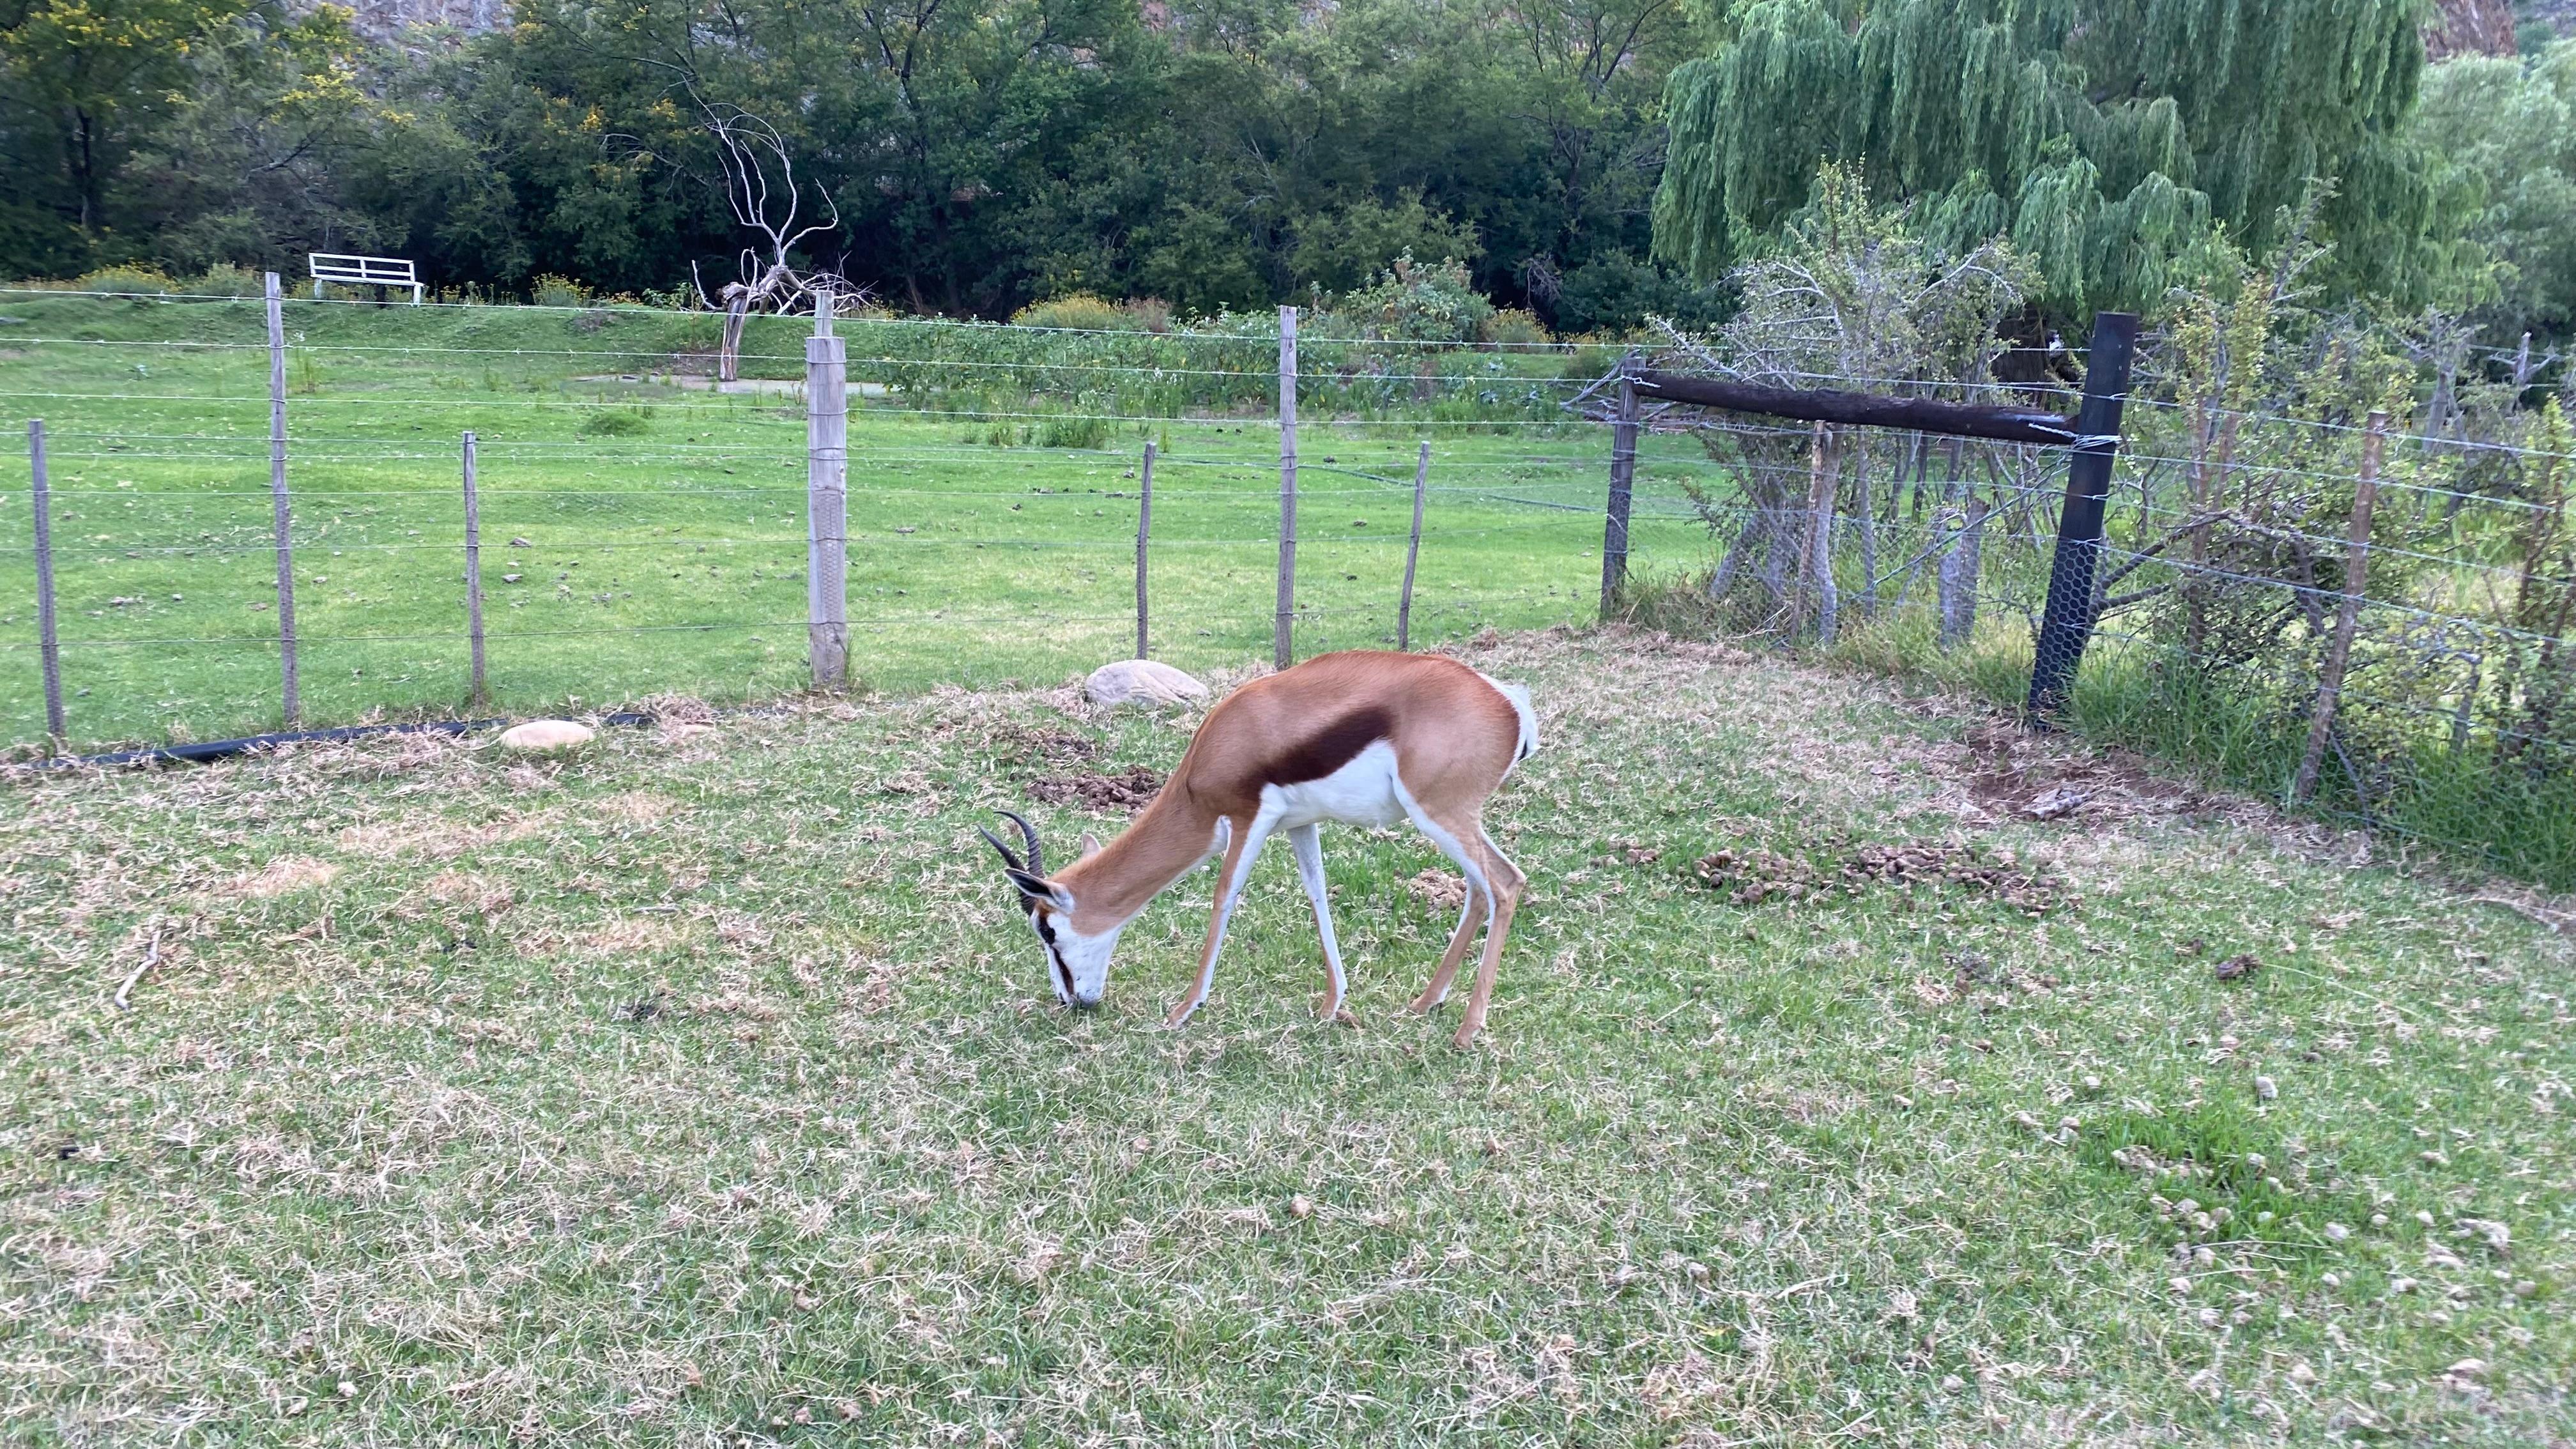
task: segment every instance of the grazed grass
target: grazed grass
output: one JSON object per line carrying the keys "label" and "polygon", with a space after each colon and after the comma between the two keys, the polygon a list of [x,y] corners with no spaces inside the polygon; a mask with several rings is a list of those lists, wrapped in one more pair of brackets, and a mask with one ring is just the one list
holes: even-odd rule
{"label": "grazed grass", "polygon": [[[2221,800],[2031,822],[1996,812],[1953,707],[1727,650],[1616,632],[1479,643],[1478,666],[1534,684],[1547,744],[1498,799],[1498,834],[1534,877],[1483,1045],[1453,1053],[1444,1025],[1402,1016],[1449,924],[1415,879],[1437,859],[1410,837],[1339,830],[1326,844],[1360,1026],[1310,1020],[1320,969],[1293,871],[1264,863],[1206,1011],[1179,1033],[1158,1027],[1203,924],[1194,882],[1130,930],[1103,1014],[1061,1014],[969,828],[1043,775],[1171,766],[1190,721],[1094,711],[1064,691],[813,704],[606,736],[588,755],[543,765],[417,738],[180,771],[16,780],[0,822],[0,889],[14,925],[0,982],[0,1435],[12,1442],[1810,1443],[1840,1434],[1892,1443],[2543,1442],[2572,1433],[2568,949],[2524,920]],[[2012,853],[2073,897],[2041,918],[1946,883],[1737,907],[1688,871],[1719,845],[1824,859],[1871,842],[1954,840]],[[1116,819],[1054,806],[1039,817],[1059,845]],[[119,1015],[108,999],[157,938],[161,954]],[[2209,963],[2243,951],[2264,965],[2222,984]]]}

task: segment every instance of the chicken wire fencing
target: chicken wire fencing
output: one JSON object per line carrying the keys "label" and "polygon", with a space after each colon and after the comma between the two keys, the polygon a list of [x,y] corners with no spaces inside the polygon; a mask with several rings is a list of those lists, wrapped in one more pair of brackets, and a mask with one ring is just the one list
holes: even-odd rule
{"label": "chicken wire fencing", "polygon": [[[2568,630],[2576,618],[2576,568],[2564,514],[2569,457],[2556,406],[2543,411],[2533,447],[2509,448],[2401,432],[2386,416],[2300,420],[2180,404],[2132,392],[2082,611],[2090,640],[2058,718],[2093,736],[2178,762],[2287,806],[2466,854],[2505,872],[2560,887],[2576,883],[2576,747]],[[1684,483],[1719,548],[1713,567],[1664,609],[1704,614],[1710,628],[1753,633],[1942,681],[2012,706],[2025,702],[2046,617],[2067,490],[2065,451],[1897,431],[1839,430],[1725,417],[1699,426],[1701,442],[1734,486],[1715,493]]]}
{"label": "chicken wire fencing", "polygon": [[[667,694],[743,700],[814,684],[822,544],[842,544],[838,608],[851,687],[1053,684],[1121,657],[1144,651],[1189,670],[1239,667],[1272,654],[1283,520],[1294,540],[1291,652],[1433,644],[1484,630],[1591,621],[1597,610],[1610,447],[1604,431],[1562,406],[1616,361],[1605,349],[1305,337],[1295,373],[1303,420],[1282,421],[1279,335],[1233,332],[1101,333],[838,316],[828,350],[847,382],[837,438],[819,434],[814,317],[755,318],[729,382],[719,382],[717,317],[633,308],[416,307],[299,299],[127,297],[19,290],[5,295],[0,388],[41,425],[62,723],[50,719],[38,594],[36,450],[15,453],[0,524],[0,702],[16,752],[477,712],[604,711]],[[1630,548],[1641,564],[1684,569],[1706,545],[1682,484],[1715,468],[1687,438],[1651,440],[1638,468]],[[1293,503],[1283,504],[1283,432],[1294,439]],[[816,500],[839,482],[843,516],[826,520]]]}

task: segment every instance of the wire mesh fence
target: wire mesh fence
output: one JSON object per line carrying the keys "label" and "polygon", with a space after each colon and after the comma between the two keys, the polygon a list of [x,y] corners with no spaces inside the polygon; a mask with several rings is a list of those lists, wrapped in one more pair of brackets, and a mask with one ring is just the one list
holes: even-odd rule
{"label": "wire mesh fence", "polygon": [[[282,301],[295,643],[309,723],[455,713],[474,693],[465,551],[464,436],[473,434],[488,691],[500,709],[603,708],[666,692],[749,698],[806,684],[809,536],[803,318],[756,319],[734,384],[713,382],[702,314],[371,305]],[[1191,669],[1238,665],[1267,653],[1279,526],[1275,338],[926,325],[836,318],[849,369],[847,621],[855,679],[868,688],[1054,681],[1133,652],[1140,455],[1158,448],[1150,545],[1154,654]],[[0,393],[47,422],[66,734],[75,745],[246,734],[283,721],[268,427],[271,353],[254,303],[17,294],[0,343]],[[1449,349],[1326,338],[1307,343],[1295,651],[1393,644],[1403,598],[1418,445],[1432,446],[1409,627],[1414,642],[1593,617],[1607,440],[1558,406],[1585,349]],[[0,710],[22,748],[48,736],[39,680],[29,460],[19,454],[0,523]],[[1704,547],[1674,479],[1709,471],[1685,439],[1643,468],[1642,549]]]}
{"label": "wire mesh fence", "polygon": [[[453,714],[474,697],[461,454],[474,434],[487,690],[497,710],[605,709],[667,693],[746,699],[809,684],[808,318],[753,318],[733,382],[716,381],[717,317],[629,308],[391,307],[286,299],[272,350],[259,302],[15,293],[0,324],[0,394],[46,425],[65,733],[77,744],[249,734],[283,717],[269,419],[273,367],[286,405],[292,573],[305,714],[313,724]],[[1625,537],[1626,609],[1643,619],[1821,649],[2021,704],[2057,563],[2069,449],[1660,407],[1642,416],[1624,530],[1610,531],[1620,354],[1599,346],[1481,346],[1301,335],[1293,653],[1394,645],[1401,625],[1413,643],[1598,618],[1606,543]],[[2568,447],[2561,421],[2509,446],[2337,412],[2222,408],[2179,385],[2150,350],[2129,392],[2085,609],[2092,633],[2063,720],[2297,806],[2457,849],[2554,885],[2576,882],[2576,763],[2566,719],[2576,575],[2563,513]],[[1149,652],[1189,670],[1240,666],[1270,655],[1282,514],[1276,333],[1087,331],[836,318],[847,380],[846,625],[852,678],[869,689],[1055,682],[1136,651],[1140,465],[1153,445]],[[46,739],[29,460],[17,457],[0,502],[0,716],[23,753]],[[1802,373],[1788,383],[1922,395],[1918,380]],[[2076,395],[1978,383],[1971,396],[2067,411]],[[1417,466],[1427,441],[1419,549],[1411,542]]]}
{"label": "wire mesh fence", "polygon": [[[2186,764],[2295,808],[2468,854],[2506,872],[2561,886],[2576,883],[2576,742],[2568,716],[2576,579],[2563,512],[2568,453],[2548,411],[2535,446],[2467,448],[2369,421],[2212,413],[2137,398],[2112,476],[2089,604],[2090,638],[2064,717],[2090,734]],[[1695,498],[1722,550],[1690,602],[1720,628],[1750,631],[1958,684],[2006,704],[2024,700],[2047,602],[2065,479],[2063,452],[1898,432],[1841,433],[1727,420],[1701,432],[1734,489]]]}

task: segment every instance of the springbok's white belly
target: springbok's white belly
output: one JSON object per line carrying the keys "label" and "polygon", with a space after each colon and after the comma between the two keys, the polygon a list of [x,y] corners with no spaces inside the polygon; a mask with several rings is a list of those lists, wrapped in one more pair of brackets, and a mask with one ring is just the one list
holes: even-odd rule
{"label": "springbok's white belly", "polygon": [[1292,829],[1329,820],[1371,826],[1389,826],[1407,818],[1398,787],[1396,754],[1391,744],[1381,741],[1371,744],[1330,775],[1293,785],[1263,787],[1263,809],[1275,816],[1277,829]]}

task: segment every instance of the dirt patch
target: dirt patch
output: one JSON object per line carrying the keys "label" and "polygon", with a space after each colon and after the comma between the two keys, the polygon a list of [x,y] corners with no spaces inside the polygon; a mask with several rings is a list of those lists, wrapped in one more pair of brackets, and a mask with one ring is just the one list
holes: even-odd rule
{"label": "dirt patch", "polygon": [[1164,776],[1139,765],[1119,774],[1106,775],[1087,773],[1040,778],[1032,782],[1028,792],[1038,801],[1056,805],[1075,804],[1090,810],[1136,810],[1150,801],[1161,788]]}
{"label": "dirt patch", "polygon": [[1955,885],[2036,917],[2074,902],[2075,897],[2064,881],[2022,867],[2011,851],[1981,852],[1977,847],[1942,844],[1861,844],[1837,862],[1824,863],[1758,848],[1746,850],[1721,849],[1692,863],[1691,873],[1704,884],[1728,892],[1732,904],[1753,905],[1776,899],[1791,902],[1857,897],[1875,886]]}
{"label": "dirt patch", "polygon": [[251,899],[267,899],[328,884],[343,872],[341,866],[309,857],[290,855],[271,860],[257,872],[236,879],[228,888],[230,894]]}
{"label": "dirt patch", "polygon": [[2147,817],[2269,815],[2261,806],[2242,797],[2204,790],[2190,782],[2158,774],[2145,758],[2122,750],[2085,748],[2062,736],[2034,735],[2008,723],[1991,722],[1968,730],[1947,759],[1935,763],[1949,777],[1943,800],[1969,821],[2007,819],[2093,822]]}
{"label": "dirt patch", "polygon": [[1084,765],[1097,758],[1103,748],[1099,741],[1062,729],[1034,728],[1006,722],[993,728],[983,747],[1002,767],[1024,773],[1042,769]]}
{"label": "dirt patch", "polygon": [[1408,883],[1408,888],[1435,908],[1443,910],[1463,910],[1467,899],[1467,885],[1463,877],[1435,868],[1429,868],[1422,871]]}

